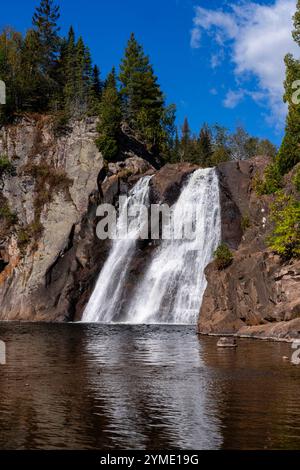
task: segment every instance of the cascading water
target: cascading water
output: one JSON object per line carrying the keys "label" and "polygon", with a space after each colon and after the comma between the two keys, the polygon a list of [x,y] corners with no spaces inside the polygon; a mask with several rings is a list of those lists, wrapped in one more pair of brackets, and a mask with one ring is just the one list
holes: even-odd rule
{"label": "cascading water", "polygon": [[[115,240],[112,247],[108,258],[100,274],[92,295],[84,312],[82,320],[85,322],[98,322],[109,323],[119,316],[121,305],[120,301],[129,266],[135,251],[137,237],[142,229],[141,224],[141,219],[138,218],[130,225],[127,239]],[[129,206],[136,205],[149,205],[149,184],[151,177],[147,177],[141,178],[131,191],[128,198],[119,215],[117,226],[117,231],[123,232],[124,227],[127,227],[127,213]]]}
{"label": "cascading water", "polygon": [[173,236],[180,231],[183,222],[192,216],[190,209],[192,207],[197,218],[197,230],[193,239],[172,240],[164,240],[158,251],[154,256],[141,284],[137,288],[128,310],[128,321],[134,323],[181,323],[194,324],[197,320],[207,282],[205,277],[204,270],[211,260],[214,252],[219,243],[221,235],[219,192],[218,178],[215,169],[202,169],[193,173],[173,209],[174,213]]}
{"label": "cascading water", "polygon": [[[190,177],[179,198],[172,209],[173,222],[170,226],[170,239],[161,241],[160,246],[153,250],[150,262],[142,279],[137,286],[127,307],[126,312],[122,312],[122,321],[129,323],[171,323],[192,324],[196,323],[199,313],[203,295],[207,285],[204,270],[211,260],[214,252],[220,242],[221,234],[221,225],[218,176],[215,169],[201,169],[194,172]],[[126,280],[130,264],[135,254],[136,242],[133,238],[141,229],[141,222],[138,218],[133,227],[130,239],[115,241],[107,261],[101,272],[94,291],[83,315],[83,321],[108,323],[116,321],[120,316],[121,304],[120,300],[126,288]],[[149,196],[149,186],[150,176],[140,180],[130,194],[127,204],[148,204]],[[183,221],[192,225],[192,220],[195,216],[197,221],[195,234],[193,238],[176,239],[176,234],[180,233]],[[118,227],[122,227],[127,208],[125,206],[119,216]]]}

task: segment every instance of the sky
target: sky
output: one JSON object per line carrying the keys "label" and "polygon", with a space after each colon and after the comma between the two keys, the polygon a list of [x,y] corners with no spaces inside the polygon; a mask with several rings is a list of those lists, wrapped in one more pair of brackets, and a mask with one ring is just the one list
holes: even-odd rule
{"label": "sky", "polygon": [[[283,59],[288,51],[298,56],[298,46],[291,40],[292,18],[295,11],[296,0],[256,0],[252,1],[190,0],[55,0],[61,7],[60,25],[62,34],[66,34],[72,23],[77,36],[82,35],[85,42],[90,48],[94,62],[100,67],[103,79],[113,66],[118,67],[131,31],[135,32],[137,38],[150,58],[167,102],[176,104],[178,126],[187,116],[193,132],[197,133],[204,122],[211,124],[218,123],[232,130],[242,124],[250,134],[263,138],[268,138],[279,145],[283,135],[286,109],[282,99],[285,70]],[[24,33],[31,24],[32,13],[39,0],[15,0],[11,2],[1,2],[0,27],[11,26]]]}

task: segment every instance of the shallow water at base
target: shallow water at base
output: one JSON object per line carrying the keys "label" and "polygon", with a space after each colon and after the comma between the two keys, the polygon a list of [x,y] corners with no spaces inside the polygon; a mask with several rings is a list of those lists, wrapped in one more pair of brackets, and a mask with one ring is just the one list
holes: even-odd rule
{"label": "shallow water at base", "polygon": [[283,356],[291,357],[292,351],[290,344],[239,339],[238,349],[216,349],[217,338],[198,337],[193,326],[143,326],[80,324],[0,324],[0,339],[5,341],[7,346],[7,365],[0,367],[0,449],[183,449],[300,449],[300,367],[283,360]]}

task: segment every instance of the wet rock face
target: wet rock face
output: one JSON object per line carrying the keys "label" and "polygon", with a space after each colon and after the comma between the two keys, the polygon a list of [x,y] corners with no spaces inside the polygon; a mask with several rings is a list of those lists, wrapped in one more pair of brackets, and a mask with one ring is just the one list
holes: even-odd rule
{"label": "wet rock face", "polygon": [[[218,270],[215,262],[211,263],[206,270],[208,285],[204,296],[199,318],[199,332],[205,334],[233,334],[275,338],[300,338],[300,262],[295,260],[284,265],[279,258],[268,251],[265,244],[265,240],[271,228],[271,224],[269,220],[269,207],[273,197],[257,197],[252,188],[252,181],[255,173],[262,172],[269,160],[262,158],[257,158],[247,162],[226,163],[219,166],[221,194],[222,228],[222,239],[234,250],[234,260],[231,266],[222,271]],[[241,225],[246,216],[250,224],[243,230]]]}
{"label": "wet rock face", "polygon": [[153,204],[162,203],[173,205],[178,198],[184,184],[187,180],[189,175],[199,168],[199,166],[188,163],[179,163],[177,164],[168,164],[155,174],[150,183],[150,199]]}

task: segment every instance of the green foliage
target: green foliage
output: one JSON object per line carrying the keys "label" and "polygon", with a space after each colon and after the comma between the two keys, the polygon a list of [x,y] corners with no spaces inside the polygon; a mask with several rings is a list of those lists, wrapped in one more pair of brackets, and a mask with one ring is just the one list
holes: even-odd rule
{"label": "green foliage", "polygon": [[38,222],[42,211],[45,205],[49,204],[52,202],[54,194],[60,192],[64,192],[66,197],[69,197],[69,188],[72,182],[65,174],[62,170],[58,170],[47,164],[41,164],[37,165],[33,164],[28,164],[23,169],[23,173],[32,176],[35,181],[35,196],[34,203],[35,221]]}
{"label": "green foliage", "polygon": [[2,202],[0,209],[0,219],[4,219],[5,222],[10,226],[15,225],[17,222],[18,221],[17,216],[14,212],[12,212],[7,201],[3,202],[4,201],[0,201]]}
{"label": "green foliage", "polygon": [[[163,150],[168,142],[170,125],[174,125],[174,113],[166,111],[163,95],[148,57],[144,53],[142,46],[137,42],[133,33],[132,33],[128,42],[120,68],[120,73],[121,93],[123,109],[123,118],[136,133],[138,138],[144,141],[147,145],[148,149],[154,153],[158,153]],[[173,122],[169,122],[172,116]]]}
{"label": "green foliage", "polygon": [[182,135],[180,143],[179,155],[180,161],[185,161],[189,160],[190,156],[191,148],[191,132],[188,120],[189,119],[185,118],[181,131],[181,135]]}
{"label": "green foliage", "polygon": [[96,143],[105,160],[110,161],[114,159],[117,155],[119,150],[118,138],[120,130],[121,118],[122,120],[121,102],[117,86],[115,71],[114,68],[108,77],[105,88],[104,88],[101,101],[99,107],[100,122],[98,127],[99,135]]}
{"label": "green foliage", "polygon": [[59,36],[59,27],[57,23],[59,18],[59,7],[54,4],[52,0],[42,0],[33,16],[33,27],[27,31],[23,39],[22,34],[8,28],[4,29],[0,35],[0,78],[5,81],[7,89],[7,104],[0,107],[0,124],[11,120],[15,114],[27,112],[52,112],[56,115],[65,115],[65,119],[80,118],[86,115],[97,114],[101,93],[101,82],[97,66],[93,67],[89,50],[80,37],[76,43],[74,29],[71,26],[67,39]]}
{"label": "green foliage", "polygon": [[201,129],[199,138],[193,137],[187,118],[185,119],[181,132],[181,138],[180,140],[177,133],[176,141],[176,151],[172,161],[189,161],[200,165],[203,167],[215,166],[223,162],[234,160],[245,160],[253,157],[257,155],[266,155],[272,157],[276,157],[277,149],[269,140],[252,137],[240,126],[234,133],[230,134],[226,128],[216,124],[213,126],[204,125]]}
{"label": "green foliage", "polygon": [[214,253],[215,258],[217,266],[219,270],[223,270],[230,266],[232,264],[233,260],[233,255],[232,253],[226,244],[221,244]]}
{"label": "green foliage", "polygon": [[261,140],[256,138],[255,141],[256,141],[255,146],[255,151],[254,151],[252,156],[259,155],[267,156],[273,159],[275,159],[276,155],[277,155],[278,151],[277,147],[267,139],[261,139]]}
{"label": "green foliage", "polygon": [[212,145],[213,153],[211,159],[212,165],[216,165],[225,162],[229,161],[231,157],[231,150],[229,144],[229,140],[230,140],[228,132],[226,128],[216,124],[211,128],[212,140]]}
{"label": "green foliage", "polygon": [[[285,135],[280,148],[278,156],[278,163],[281,174],[283,175],[290,171],[296,164],[300,162],[300,119],[299,96],[299,92],[295,89],[293,85],[295,81],[299,80],[300,72],[300,61],[292,56],[292,54],[288,54],[285,58],[286,70],[286,77],[284,85],[285,89],[284,98],[284,102],[288,104],[288,113],[286,123]],[[294,30],[292,35],[296,43],[300,46],[300,3],[298,0],[296,11],[294,18]]]}
{"label": "green foliage", "polygon": [[5,155],[0,155],[0,177],[4,175],[5,174],[11,174],[13,173],[15,169],[13,165]]}
{"label": "green foliage", "polygon": [[293,196],[288,196],[281,192],[277,196],[275,201],[271,209],[271,219],[275,225],[272,235],[268,238],[268,246],[284,260],[300,257],[300,202],[296,200]]}
{"label": "green foliage", "polygon": [[297,191],[300,192],[300,166],[299,166],[293,178],[293,184],[294,184]]}
{"label": "green foliage", "polygon": [[211,166],[212,162],[212,156],[213,152],[212,147],[212,136],[209,128],[207,124],[206,125],[205,123],[200,132],[200,135],[197,143],[197,147],[199,158],[200,164],[203,166]]}
{"label": "green foliage", "polygon": [[244,233],[248,228],[252,227],[251,226],[251,223],[250,218],[248,214],[247,214],[243,216],[241,222],[241,226]]}
{"label": "green foliage", "polygon": [[40,75],[39,80],[39,84],[42,88],[42,95],[40,96],[39,105],[46,108],[52,105],[52,100],[56,97],[58,87],[56,70],[60,44],[60,39],[58,34],[60,29],[57,23],[60,16],[59,6],[55,5],[52,0],[41,0],[40,4],[35,11],[32,20],[33,29],[30,34],[27,46],[31,56],[29,66],[33,64],[36,70],[36,73]]}
{"label": "green foliage", "polygon": [[274,194],[282,188],[283,184],[283,179],[277,161],[270,164],[266,167],[262,179],[258,174],[254,179],[254,184],[253,182],[254,189],[258,195],[267,195]]}
{"label": "green foliage", "polygon": [[59,38],[58,33],[60,28],[58,27],[57,22],[60,16],[59,7],[53,3],[53,0],[41,0],[40,4],[35,11],[32,19],[32,23],[37,37],[39,47],[37,53],[40,53],[41,59],[41,64],[44,65],[46,72],[51,71],[51,68],[58,52],[59,44]]}
{"label": "green foliage", "polygon": [[300,162],[300,115],[297,108],[295,110],[294,105],[290,105],[289,110],[284,138],[278,154],[278,161],[281,174],[283,175],[290,171],[296,164]]}
{"label": "green foliage", "polygon": [[227,148],[225,147],[219,146],[221,147],[216,147],[211,156],[211,165],[214,166],[215,166],[223,162],[226,162],[230,160],[230,154]]}

